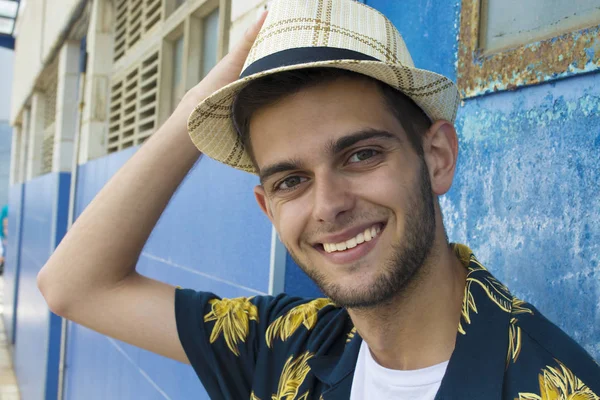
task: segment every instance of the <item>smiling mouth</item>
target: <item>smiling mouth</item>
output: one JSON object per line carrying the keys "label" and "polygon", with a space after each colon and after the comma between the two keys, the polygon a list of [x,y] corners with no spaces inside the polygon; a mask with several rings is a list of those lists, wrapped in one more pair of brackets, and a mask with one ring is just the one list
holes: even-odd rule
{"label": "smiling mouth", "polygon": [[326,253],[342,252],[356,247],[363,243],[368,242],[372,240],[377,237],[383,228],[383,224],[377,223],[361,232],[354,237],[345,241],[337,243],[323,243],[321,244]]}

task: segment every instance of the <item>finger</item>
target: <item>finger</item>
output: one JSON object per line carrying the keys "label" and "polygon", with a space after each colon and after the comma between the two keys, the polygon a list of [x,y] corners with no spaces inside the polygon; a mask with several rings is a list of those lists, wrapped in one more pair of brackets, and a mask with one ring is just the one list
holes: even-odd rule
{"label": "finger", "polygon": [[259,19],[246,31],[243,38],[239,44],[235,48],[233,52],[247,54],[250,50],[263,25],[269,11],[265,10],[261,15]]}

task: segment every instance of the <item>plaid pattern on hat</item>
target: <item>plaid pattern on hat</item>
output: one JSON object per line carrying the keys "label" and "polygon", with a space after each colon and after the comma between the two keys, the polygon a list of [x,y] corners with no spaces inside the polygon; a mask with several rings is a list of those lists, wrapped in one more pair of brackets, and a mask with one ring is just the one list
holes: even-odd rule
{"label": "plaid pattern on hat", "polygon": [[233,124],[232,105],[237,94],[251,81],[269,75],[281,72],[306,68],[327,67],[348,70],[368,76],[388,84],[411,98],[433,121],[442,119],[454,122],[460,99],[456,85],[446,77],[433,72],[416,68],[400,33],[386,17],[378,11],[354,0],[274,0],[266,20],[248,56],[240,79],[222,88],[201,102],[192,113],[188,121],[188,128],[192,141],[203,154],[238,169],[252,173],[257,173]]}

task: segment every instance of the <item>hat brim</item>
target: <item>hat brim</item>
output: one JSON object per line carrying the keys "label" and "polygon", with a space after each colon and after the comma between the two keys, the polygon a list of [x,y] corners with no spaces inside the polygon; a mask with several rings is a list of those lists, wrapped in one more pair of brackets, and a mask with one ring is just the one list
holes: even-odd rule
{"label": "hat brim", "polygon": [[258,174],[233,124],[232,115],[232,105],[238,93],[252,81],[267,76],[287,71],[302,69],[324,67],[347,70],[371,77],[387,84],[407,95],[427,114],[432,121],[445,120],[454,123],[460,99],[458,89],[452,81],[442,75],[429,71],[396,64],[389,64],[379,61],[337,60],[304,63],[271,69],[253,74],[233,82],[217,91],[197,105],[188,120],[188,130],[193,143],[203,154],[232,167],[249,173]]}

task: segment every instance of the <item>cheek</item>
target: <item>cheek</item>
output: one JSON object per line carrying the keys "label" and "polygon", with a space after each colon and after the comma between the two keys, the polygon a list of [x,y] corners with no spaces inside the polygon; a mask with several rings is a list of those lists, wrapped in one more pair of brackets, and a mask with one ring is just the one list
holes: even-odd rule
{"label": "cheek", "polygon": [[308,220],[310,214],[308,205],[298,199],[290,202],[285,202],[275,205],[274,210],[274,222],[281,239],[286,245],[294,248],[298,246],[298,243],[307,226]]}
{"label": "cheek", "polygon": [[404,179],[402,174],[387,170],[382,169],[374,174],[370,174],[359,179],[353,180],[352,187],[352,192],[357,196],[373,204],[381,206],[393,210],[403,209],[406,205],[406,200],[410,190],[410,184]]}

